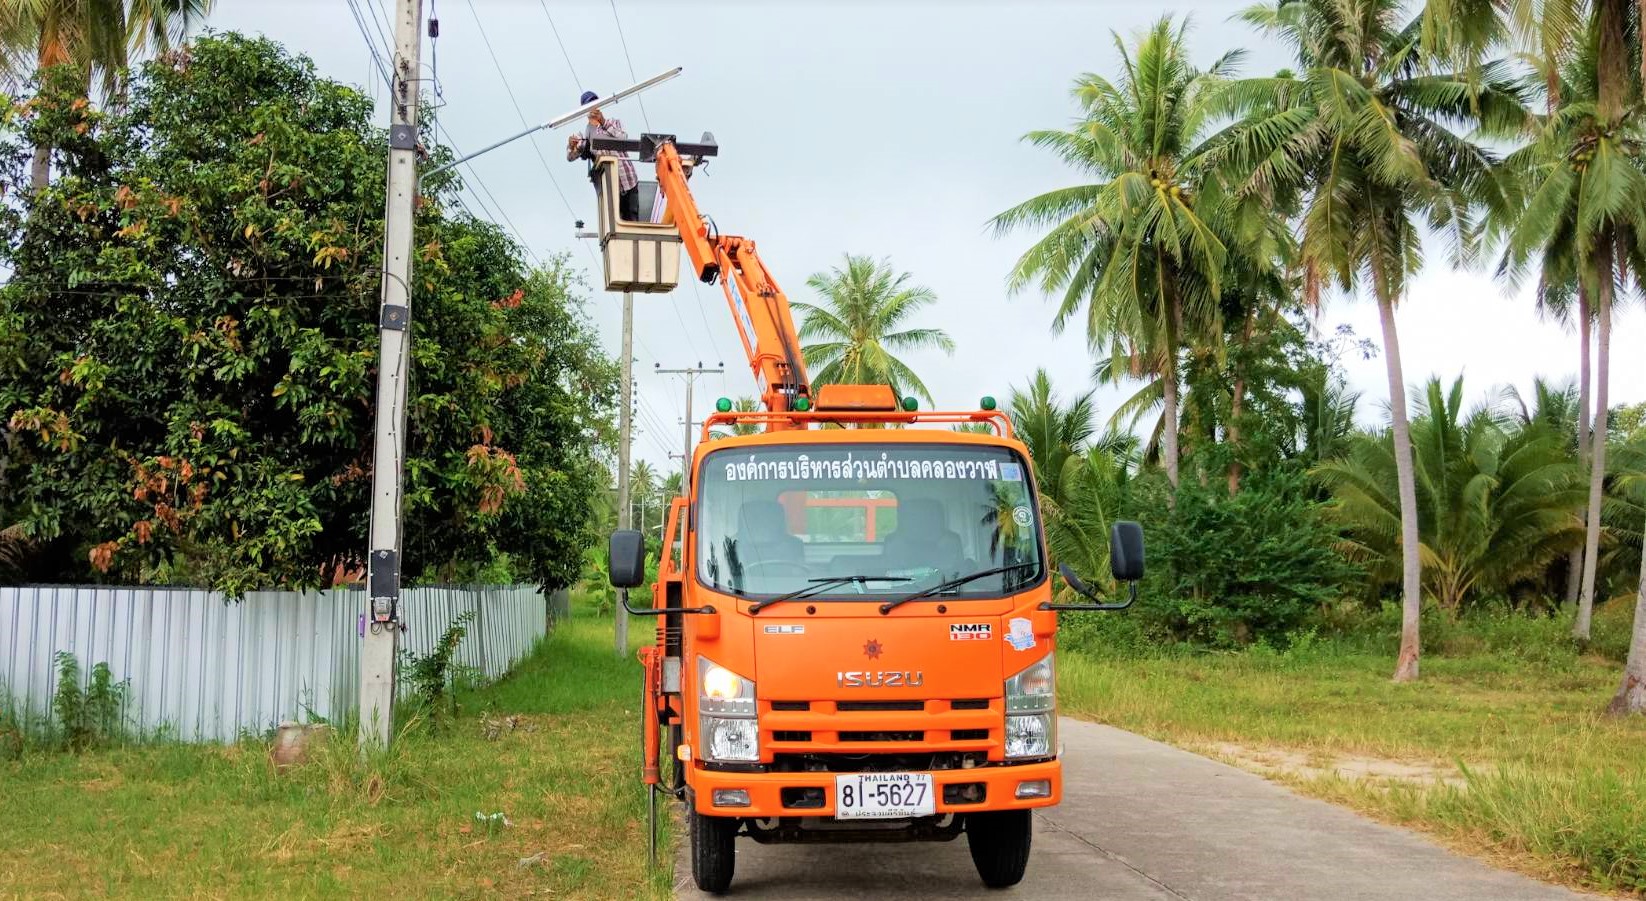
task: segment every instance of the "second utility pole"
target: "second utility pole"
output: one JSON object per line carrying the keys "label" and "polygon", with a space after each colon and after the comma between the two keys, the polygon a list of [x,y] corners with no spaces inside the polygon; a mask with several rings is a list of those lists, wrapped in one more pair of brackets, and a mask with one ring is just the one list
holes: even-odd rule
{"label": "second utility pole", "polygon": [[656,369],[657,374],[680,374],[686,376],[685,421],[684,429],[682,493],[690,493],[690,470],[693,441],[692,403],[696,376],[703,374],[717,374],[725,372],[723,368],[705,369],[700,361],[696,367],[680,369]]}

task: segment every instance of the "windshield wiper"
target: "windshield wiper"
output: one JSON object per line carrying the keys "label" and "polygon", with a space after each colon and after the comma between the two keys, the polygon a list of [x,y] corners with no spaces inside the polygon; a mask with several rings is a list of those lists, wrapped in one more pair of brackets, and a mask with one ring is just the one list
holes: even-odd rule
{"label": "windshield wiper", "polygon": [[904,603],[933,596],[959,587],[976,580],[1019,570],[1039,566],[1039,562],[1026,562],[987,569],[953,579],[884,603],[879,608],[881,614],[888,614],[891,610]]}
{"label": "windshield wiper", "polygon": [[864,584],[870,582],[907,582],[913,580],[909,577],[862,575],[839,576],[808,579],[812,584],[805,588],[753,604],[749,609],[749,613],[757,614],[766,607],[785,601],[803,599],[840,585],[851,583]]}

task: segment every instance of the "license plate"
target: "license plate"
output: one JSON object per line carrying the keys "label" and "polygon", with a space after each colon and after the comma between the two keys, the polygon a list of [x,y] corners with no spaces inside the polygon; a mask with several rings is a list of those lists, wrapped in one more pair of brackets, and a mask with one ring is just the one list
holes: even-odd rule
{"label": "license plate", "polygon": [[936,813],[931,774],[897,773],[860,773],[836,776],[835,795],[836,819],[877,819],[925,816]]}

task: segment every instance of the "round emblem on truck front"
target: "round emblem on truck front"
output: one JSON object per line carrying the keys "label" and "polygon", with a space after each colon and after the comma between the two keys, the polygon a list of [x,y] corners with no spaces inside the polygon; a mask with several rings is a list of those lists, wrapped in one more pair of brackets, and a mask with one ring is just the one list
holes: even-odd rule
{"label": "round emblem on truck front", "polygon": [[865,644],[863,648],[865,656],[871,660],[878,659],[882,652],[883,646],[876,639],[870,639]]}

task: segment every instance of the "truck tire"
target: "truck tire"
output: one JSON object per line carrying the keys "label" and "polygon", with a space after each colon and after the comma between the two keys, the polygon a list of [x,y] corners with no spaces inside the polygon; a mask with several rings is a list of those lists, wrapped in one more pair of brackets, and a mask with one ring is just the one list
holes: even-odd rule
{"label": "truck tire", "polygon": [[735,858],[735,839],[740,823],[739,818],[707,816],[692,810],[689,814],[689,821],[693,880],[700,890],[715,894],[724,893],[729,887],[734,876]]}
{"label": "truck tire", "polygon": [[966,820],[967,839],[970,853],[982,882],[989,888],[1007,888],[1019,884],[1025,873],[1032,843],[1032,816],[1030,810],[1015,810],[969,814]]}

